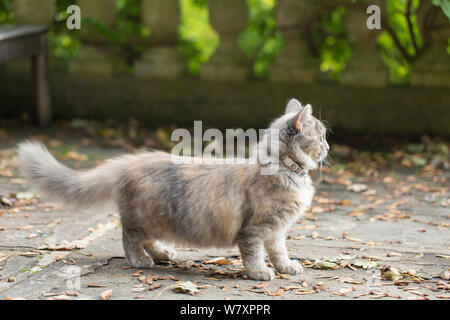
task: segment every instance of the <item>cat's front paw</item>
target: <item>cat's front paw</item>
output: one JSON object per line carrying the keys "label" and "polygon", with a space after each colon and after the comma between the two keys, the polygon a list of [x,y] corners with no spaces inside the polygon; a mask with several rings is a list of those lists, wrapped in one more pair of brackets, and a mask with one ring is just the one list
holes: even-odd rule
{"label": "cat's front paw", "polygon": [[129,264],[135,268],[151,268],[154,264],[154,263],[153,259],[148,256],[141,256],[143,257],[135,258],[129,258],[128,260]]}
{"label": "cat's front paw", "polygon": [[283,274],[289,274],[293,275],[298,274],[303,272],[303,268],[301,264],[295,261],[291,260],[288,263],[281,265],[276,266],[277,271]]}
{"label": "cat's front paw", "polygon": [[267,268],[263,269],[257,270],[247,270],[247,274],[250,279],[261,281],[269,281],[273,279],[274,279],[274,273],[271,269]]}

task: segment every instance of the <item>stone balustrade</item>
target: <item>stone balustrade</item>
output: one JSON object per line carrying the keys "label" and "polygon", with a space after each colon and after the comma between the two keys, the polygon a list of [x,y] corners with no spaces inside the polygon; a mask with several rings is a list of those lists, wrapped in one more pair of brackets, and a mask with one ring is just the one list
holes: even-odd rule
{"label": "stone balustrade", "polygon": [[214,29],[219,33],[220,39],[220,45],[210,60],[203,68],[202,73],[202,77],[208,80],[243,81],[247,80],[251,70],[251,63],[239,47],[237,41],[239,34],[245,29],[248,19],[248,9],[246,0],[210,0],[209,4],[210,22]]}
{"label": "stone balustrade", "polygon": [[[340,83],[346,85],[357,85],[372,87],[381,87],[387,85],[388,81],[388,69],[382,59],[377,49],[377,40],[382,30],[374,29],[368,29],[366,26],[368,15],[358,7],[349,9],[346,20],[348,29],[354,40],[354,45],[353,54],[346,67],[343,71],[340,77]],[[380,0],[373,0],[369,3],[378,5],[385,13],[384,2]]]}
{"label": "stone balustrade", "polygon": [[185,63],[177,49],[177,32],[180,19],[180,6],[178,0],[141,0],[141,20],[143,24],[150,29],[151,34],[149,41],[149,48],[134,65],[134,73],[136,76],[160,79],[173,79],[178,77],[184,73],[185,67]]}
{"label": "stone balustrade", "polygon": [[270,79],[274,81],[281,82],[314,83],[316,80],[316,76],[319,70],[319,63],[317,58],[312,55],[309,48],[307,40],[307,27],[308,17],[315,12],[316,8],[311,1],[279,0],[276,12],[276,20],[278,28],[281,30],[285,38],[285,49],[277,59],[271,69]]}
{"label": "stone balustrade", "polygon": [[[416,86],[450,86],[450,55],[446,52],[450,37],[450,29],[447,25],[447,28],[439,28],[431,32],[429,47],[413,66],[413,71],[411,75],[411,85]],[[434,17],[434,21],[436,25],[444,26],[449,24],[449,20],[445,17],[440,8],[434,7],[433,9],[431,1],[424,1],[419,9],[418,16],[419,29],[423,36],[427,32],[425,22],[426,24],[426,15],[430,13],[431,8],[431,13]]]}
{"label": "stone balustrade", "polygon": [[[115,50],[114,46],[105,37],[98,33],[92,25],[86,24],[82,28],[80,37],[83,44],[77,57],[70,65],[69,73],[80,75],[86,74],[103,75],[111,75],[119,72],[123,70],[125,64]],[[117,22],[116,0],[78,0],[77,3],[80,7],[83,18],[88,18],[96,21],[108,27],[113,28]]]}
{"label": "stone balustrade", "polygon": [[[180,5],[178,0],[141,0],[141,23],[150,29],[150,37],[142,41],[148,48],[132,65],[132,74],[137,77],[159,79],[175,79],[186,76],[186,60],[178,50],[178,29],[180,21]],[[319,60],[310,49],[308,24],[320,8],[320,2],[305,0],[277,0],[276,22],[285,39],[285,48],[271,66],[269,81],[308,84],[320,83],[319,70]],[[252,60],[244,54],[237,41],[240,34],[247,26],[249,18],[249,9],[246,0],[208,0],[208,7],[211,26],[216,30],[220,38],[220,44],[208,62],[203,65],[200,78],[209,81],[241,82],[249,80],[252,72]],[[377,49],[377,40],[382,30],[370,30],[366,27],[367,13],[359,6],[348,8],[347,19],[348,30],[354,41],[352,55],[340,77],[339,84],[348,86],[381,87],[388,85],[388,70]],[[117,47],[88,24],[84,24],[80,33],[82,48],[77,58],[70,63],[69,74],[108,75],[126,73],[125,60],[117,51]],[[431,42],[428,49],[423,53],[412,67],[410,86],[450,86],[450,59],[446,49],[450,33],[450,28],[439,28],[430,34]],[[13,0],[13,6],[16,22],[20,24],[46,24],[51,26],[55,11],[54,0]],[[117,15],[116,0],[77,0],[77,4],[81,7],[83,18],[90,18],[114,29],[117,23]],[[431,1],[424,1],[418,14],[419,30],[424,33],[425,16],[432,6]],[[441,24],[449,23],[447,19],[437,7],[435,18]],[[370,4],[378,4],[385,13],[383,0],[373,0]]]}
{"label": "stone balustrade", "polygon": [[44,0],[40,1],[30,0],[13,0],[13,9],[16,23],[21,24],[41,24],[51,26],[53,22],[53,17],[55,13],[55,6],[53,0]]}

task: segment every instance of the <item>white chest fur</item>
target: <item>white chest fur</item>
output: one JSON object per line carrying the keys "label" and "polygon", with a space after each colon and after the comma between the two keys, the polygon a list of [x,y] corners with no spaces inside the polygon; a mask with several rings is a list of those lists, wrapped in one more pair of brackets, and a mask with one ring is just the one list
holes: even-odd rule
{"label": "white chest fur", "polygon": [[300,204],[299,213],[299,215],[302,215],[311,205],[314,194],[315,191],[310,178],[306,177],[307,178],[301,178],[297,179],[295,189],[296,189],[297,199]]}

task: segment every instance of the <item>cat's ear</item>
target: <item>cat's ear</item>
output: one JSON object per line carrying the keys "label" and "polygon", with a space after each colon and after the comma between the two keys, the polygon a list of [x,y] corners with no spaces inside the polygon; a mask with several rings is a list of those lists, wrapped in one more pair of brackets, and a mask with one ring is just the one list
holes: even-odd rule
{"label": "cat's ear", "polygon": [[311,117],[312,113],[312,109],[311,105],[307,104],[293,119],[293,126],[298,132],[302,131],[304,123]]}
{"label": "cat's ear", "polygon": [[302,106],[300,102],[299,101],[295,99],[291,99],[288,103],[286,107],[285,115],[286,114],[295,112],[299,112],[302,110]]}

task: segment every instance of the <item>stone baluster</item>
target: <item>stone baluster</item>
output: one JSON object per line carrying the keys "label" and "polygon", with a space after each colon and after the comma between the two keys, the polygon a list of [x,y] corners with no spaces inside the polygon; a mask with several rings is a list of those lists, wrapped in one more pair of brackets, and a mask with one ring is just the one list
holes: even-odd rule
{"label": "stone baluster", "polygon": [[16,24],[40,24],[49,26],[53,23],[53,19],[55,12],[55,6],[53,0],[42,0],[38,1],[32,0],[13,0],[13,10]]}
{"label": "stone baluster", "polygon": [[315,5],[307,0],[279,0],[276,10],[276,18],[277,26],[281,31],[285,39],[285,47],[283,51],[271,68],[270,75],[270,80],[278,82],[286,82],[311,83],[315,82],[318,71],[318,59],[313,56],[308,45],[307,34],[307,20],[316,9]]}
{"label": "stone baluster", "polygon": [[[348,10],[347,19],[347,27],[355,42],[352,55],[345,69],[340,76],[340,84],[373,87],[381,87],[388,84],[389,74],[388,69],[381,57],[377,47],[377,40],[382,31],[383,27],[381,24],[381,29],[369,29],[367,26],[367,20],[369,16],[363,8],[359,7],[355,7]],[[369,3],[377,5],[381,8],[380,15],[387,14],[383,2],[379,0],[373,0]]]}
{"label": "stone baluster", "polygon": [[[111,75],[122,71],[125,64],[118,56],[114,50],[113,46],[105,36],[101,35],[90,25],[86,23],[82,23],[81,30],[81,36],[82,46],[76,59],[70,63],[69,71],[71,74],[106,75]],[[81,10],[81,14],[82,18],[91,18],[109,27],[114,27],[117,21],[117,9],[115,0],[78,0],[77,3]],[[74,30],[71,32],[79,32]]]}
{"label": "stone baluster", "polygon": [[141,19],[143,24],[150,29],[151,33],[148,42],[150,47],[134,65],[134,74],[138,76],[159,79],[175,79],[185,71],[185,63],[182,56],[177,49],[178,33],[177,33],[180,20],[180,6],[178,0],[142,0],[141,5]]}
{"label": "stone baluster", "polygon": [[[450,56],[447,52],[448,39],[450,38],[450,28],[438,28],[430,32],[430,46],[416,62],[413,66],[411,76],[411,86],[450,86]],[[422,1],[422,4],[418,12],[418,19],[419,29],[422,34],[424,34],[425,17],[430,10],[434,10],[436,15],[433,22],[434,25],[449,26],[449,19],[443,14],[441,9],[432,5],[432,1]]]}
{"label": "stone baluster", "polygon": [[251,71],[251,66],[250,61],[240,48],[237,41],[240,33],[245,29],[248,19],[248,8],[246,0],[209,0],[209,16],[212,27],[218,32],[220,39],[220,44],[216,51],[208,62],[203,66],[201,74],[203,78],[208,80],[231,81],[245,81],[248,77]]}

